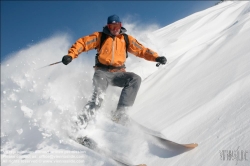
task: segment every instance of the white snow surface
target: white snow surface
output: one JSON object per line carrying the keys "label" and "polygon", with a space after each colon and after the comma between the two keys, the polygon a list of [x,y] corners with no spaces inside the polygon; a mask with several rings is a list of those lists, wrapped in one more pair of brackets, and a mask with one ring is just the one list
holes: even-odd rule
{"label": "white snow surface", "polygon": [[140,42],[167,57],[168,63],[157,68],[154,62],[149,62],[131,55],[127,60],[127,71],[132,71],[140,75],[143,80],[135,104],[129,112],[131,118],[146,127],[162,134],[167,138],[179,143],[188,143],[195,142],[199,144],[197,148],[189,150],[169,145],[145,134],[135,127],[124,127],[109,121],[109,112],[115,109],[121,88],[109,87],[103,107],[98,113],[87,129],[74,134],[73,127],[74,121],[91,94],[94,58],[94,52],[84,53],[67,66],[60,64],[40,69],[38,68],[60,60],[72,43],[71,38],[66,34],[58,34],[48,39],[17,52],[1,64],[1,165],[5,166],[24,165],[34,166],[41,165],[59,165],[114,166],[120,164],[110,158],[92,151],[72,141],[68,136],[84,135],[86,134],[99,143],[100,147],[118,156],[128,159],[133,163],[144,163],[150,166],[192,165],[199,166],[231,165],[250,166],[250,48],[250,1],[228,1],[194,14],[160,29],[155,25],[139,31],[134,31],[133,28],[141,28],[130,24],[124,24]]}

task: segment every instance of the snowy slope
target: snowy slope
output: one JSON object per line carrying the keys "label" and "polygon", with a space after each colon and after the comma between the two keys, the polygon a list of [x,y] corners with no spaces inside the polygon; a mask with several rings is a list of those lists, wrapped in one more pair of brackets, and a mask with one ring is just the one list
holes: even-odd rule
{"label": "snowy slope", "polygon": [[[120,88],[110,88],[107,93],[104,107],[88,130],[82,132],[94,138],[103,148],[113,151],[115,155],[122,156],[129,159],[135,163],[145,163],[150,166],[175,165],[250,165],[250,102],[250,49],[249,45],[250,37],[250,2],[224,2],[211,8],[187,17],[172,24],[152,32],[148,35],[136,33],[132,34],[146,45],[168,58],[168,64],[157,69],[154,63],[142,60],[131,55],[128,59],[128,70],[133,71],[142,76],[143,80],[135,105],[129,113],[132,118],[144,126],[157,131],[161,133],[171,140],[182,143],[195,142],[199,143],[199,147],[190,151],[174,147],[168,146],[153,138],[145,135],[136,128],[127,128],[114,124],[108,120],[107,115],[115,106],[120,92]],[[90,165],[97,166],[118,165],[115,161],[91,151],[75,143],[69,139],[68,135],[75,135],[71,126],[77,113],[79,112],[91,93],[91,80],[93,73],[92,66],[95,57],[82,55],[68,66],[58,65],[36,70],[41,66],[60,60],[72,43],[67,35],[58,35],[14,54],[11,59],[4,61],[1,66],[1,145],[2,165],[10,166],[17,165],[60,165],[67,162],[71,165]],[[245,159],[230,160],[221,158],[223,150],[231,150],[245,154]],[[128,30],[133,29],[128,23]],[[143,32],[148,34],[150,28]]]}
{"label": "snowy slope", "polygon": [[[133,112],[133,118],[149,128],[157,130],[164,134],[168,138],[180,142],[198,142],[201,146],[185,156],[179,156],[172,161],[174,164],[181,165],[184,161],[188,165],[228,165],[234,165],[236,162],[220,162],[219,150],[235,150],[239,147],[246,150],[250,150],[250,131],[249,127],[250,123],[250,72],[249,68],[250,64],[250,2],[227,2],[195,14],[168,26],[158,30],[152,34],[151,39],[158,47],[163,52],[170,57],[171,61],[167,66],[162,68],[155,74],[144,81]],[[166,160],[165,164],[169,165],[171,161]]]}

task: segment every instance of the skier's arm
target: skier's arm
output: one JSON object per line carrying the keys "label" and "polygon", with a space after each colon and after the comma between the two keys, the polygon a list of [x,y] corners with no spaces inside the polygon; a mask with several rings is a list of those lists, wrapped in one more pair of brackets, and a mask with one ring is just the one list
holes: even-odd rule
{"label": "skier's arm", "polygon": [[97,47],[100,42],[100,33],[98,32],[96,32],[92,34],[81,38],[76,41],[71,47],[68,51],[68,55],[72,57],[73,59],[76,58],[77,58],[80,53],[88,51],[93,49]]}
{"label": "skier's arm", "polygon": [[157,53],[150,49],[145,47],[141,44],[134,38],[132,36],[128,35],[129,40],[129,44],[128,51],[129,52],[137,56],[145,59],[150,61],[154,61],[155,62],[157,57],[159,57]]}

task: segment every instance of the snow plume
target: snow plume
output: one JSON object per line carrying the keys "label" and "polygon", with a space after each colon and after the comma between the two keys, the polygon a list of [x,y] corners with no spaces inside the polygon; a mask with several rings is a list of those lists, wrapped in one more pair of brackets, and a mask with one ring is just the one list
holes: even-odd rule
{"label": "snow plume", "polygon": [[87,72],[89,67],[89,59],[85,58],[85,64],[81,65],[81,61],[75,61],[70,65],[66,66],[61,64],[43,68],[39,68],[41,67],[61,60],[63,55],[67,54],[67,50],[71,45],[69,36],[60,34],[52,37],[41,42],[19,51],[1,64],[1,68],[2,72],[1,77],[1,110],[2,116],[1,122],[2,128],[1,133],[3,145],[8,145],[10,149],[20,145],[18,148],[29,149],[29,148],[34,149],[47,138],[50,139],[54,136],[62,136],[65,129],[69,126],[72,116],[76,114],[78,110],[82,107],[82,103],[86,101],[86,96],[91,93],[91,82],[90,78],[93,73]]}
{"label": "snow plume", "polygon": [[[71,126],[73,123],[77,114],[81,111],[83,106],[92,92],[92,81],[94,56],[83,56],[84,54],[67,66],[60,64],[42,68],[42,67],[55,62],[61,61],[63,55],[67,54],[67,50],[72,44],[71,37],[66,34],[59,34],[21,50],[10,57],[1,64],[1,142],[1,146],[3,153],[10,151],[18,152],[26,154],[32,154],[36,151],[52,151],[57,149],[70,150],[79,150],[77,147],[73,149],[70,145],[66,145],[65,141],[69,140],[68,135],[72,130]],[[92,159],[84,158],[84,164],[89,165],[98,165],[99,156],[92,154],[97,159]]]}

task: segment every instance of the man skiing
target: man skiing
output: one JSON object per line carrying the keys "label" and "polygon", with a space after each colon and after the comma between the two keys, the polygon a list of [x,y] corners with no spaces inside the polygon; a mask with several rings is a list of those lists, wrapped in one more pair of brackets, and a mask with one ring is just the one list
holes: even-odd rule
{"label": "man skiing", "polygon": [[164,56],[158,56],[158,54],[150,49],[145,47],[136,40],[136,39],[129,35],[125,34],[126,30],[122,25],[120,18],[116,15],[110,15],[107,20],[107,25],[104,27],[102,32],[95,32],[92,34],[81,38],[76,41],[68,51],[68,55],[65,55],[62,59],[63,64],[67,65],[81,53],[93,49],[97,49],[96,63],[94,67],[95,71],[93,78],[93,84],[94,90],[91,99],[87,103],[84,108],[81,114],[79,114],[78,118],[80,121],[81,125],[86,124],[92,114],[101,107],[105,92],[109,84],[114,86],[123,87],[118,103],[117,108],[113,115],[113,120],[119,123],[123,123],[127,120],[126,112],[127,108],[131,107],[134,103],[138,91],[141,83],[141,78],[137,74],[130,72],[125,71],[125,63],[127,55],[127,51],[134,55],[147,60],[155,62],[159,62],[161,64],[165,64],[167,60]]}

